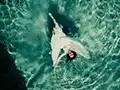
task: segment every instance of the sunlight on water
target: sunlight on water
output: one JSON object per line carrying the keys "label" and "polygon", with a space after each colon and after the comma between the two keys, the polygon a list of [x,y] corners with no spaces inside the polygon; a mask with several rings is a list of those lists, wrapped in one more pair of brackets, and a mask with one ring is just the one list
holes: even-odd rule
{"label": "sunlight on water", "polygon": [[[4,2],[0,4],[0,36],[0,40],[8,46],[8,50],[10,54],[16,58],[15,62],[18,68],[22,71],[25,78],[27,82],[26,85],[29,90],[120,90],[120,1],[118,0],[8,0],[4,1]],[[79,40],[89,51],[91,56],[91,60],[88,60],[80,56],[79,56],[72,62],[67,62],[69,63],[64,62],[65,58],[61,60],[57,68],[53,70],[52,65],[50,41],[51,39],[51,32],[52,32],[50,27],[53,27],[51,22],[49,22],[48,13],[52,12],[58,22],[63,25],[64,32],[69,35]],[[5,38],[5,41],[2,39]]]}

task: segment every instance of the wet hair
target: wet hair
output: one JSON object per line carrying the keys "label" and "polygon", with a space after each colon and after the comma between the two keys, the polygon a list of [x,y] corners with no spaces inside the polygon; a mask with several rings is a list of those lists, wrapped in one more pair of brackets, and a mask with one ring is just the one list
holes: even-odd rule
{"label": "wet hair", "polygon": [[69,54],[67,54],[67,58],[66,62],[74,60],[76,58],[77,54],[76,52],[71,50],[71,54],[72,52],[74,56],[72,57],[69,56]]}

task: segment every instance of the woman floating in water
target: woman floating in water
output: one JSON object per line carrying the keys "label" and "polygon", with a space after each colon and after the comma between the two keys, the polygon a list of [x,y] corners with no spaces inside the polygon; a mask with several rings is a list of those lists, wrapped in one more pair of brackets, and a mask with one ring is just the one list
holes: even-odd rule
{"label": "woman floating in water", "polygon": [[[53,67],[56,67],[58,63],[63,56],[67,56],[67,61],[75,59],[77,55],[78,54],[82,56],[87,59],[88,59],[90,58],[89,53],[80,42],[73,40],[69,37],[64,34],[62,30],[59,26],[54,18],[50,12],[49,15],[52,19],[55,25],[55,27],[53,29],[53,34],[51,40],[52,55],[53,65]],[[65,51],[64,52],[64,53],[59,56],[60,49],[61,50]]]}

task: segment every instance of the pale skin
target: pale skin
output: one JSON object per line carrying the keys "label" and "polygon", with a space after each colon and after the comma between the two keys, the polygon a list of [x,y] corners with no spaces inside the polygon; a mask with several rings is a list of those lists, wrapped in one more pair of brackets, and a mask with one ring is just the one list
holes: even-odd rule
{"label": "pale skin", "polygon": [[73,50],[69,45],[67,46],[66,46],[62,48],[64,51],[64,53],[59,56],[56,62],[53,66],[54,67],[56,67],[58,63],[62,58],[63,57],[67,55],[68,53],[70,57],[73,58],[74,56],[74,54],[70,51],[72,50],[73,52]]}
{"label": "pale skin", "polygon": [[63,57],[67,55],[68,53],[70,57],[73,58],[74,56],[74,54],[70,51],[74,51],[73,48],[68,45],[69,46],[66,46],[60,49],[63,49],[64,53],[62,54],[58,57],[56,62],[55,63],[54,65],[53,63],[53,67],[56,67],[58,63],[62,58]]}
{"label": "pale skin", "polygon": [[[67,55],[68,53],[71,58],[75,56],[74,55],[71,51],[71,50],[74,51],[74,50],[70,45],[66,45],[68,46],[64,46],[64,47],[60,49],[63,49],[64,53],[60,55],[54,65],[53,63],[53,66],[56,67],[58,63],[61,59],[63,57]],[[52,19],[55,25],[55,27],[53,29],[53,34],[55,34],[55,28],[60,29],[61,29],[54,18],[50,12],[49,15]]]}

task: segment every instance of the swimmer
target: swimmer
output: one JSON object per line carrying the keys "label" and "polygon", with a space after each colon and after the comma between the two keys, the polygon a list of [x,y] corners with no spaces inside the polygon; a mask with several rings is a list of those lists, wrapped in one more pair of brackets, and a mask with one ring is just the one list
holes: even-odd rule
{"label": "swimmer", "polygon": [[[87,59],[91,58],[90,57],[89,53],[81,43],[77,41],[70,38],[71,37],[66,36],[62,30],[59,26],[55,19],[54,18],[50,12],[49,15],[53,21],[55,25],[55,28],[54,26],[51,40],[51,42],[52,53],[53,67],[55,67],[59,64],[57,63],[63,58],[61,57],[67,56],[67,61],[71,61],[75,59],[77,55],[78,54],[82,56]],[[63,50],[64,52],[63,54],[59,55],[60,50]]]}

